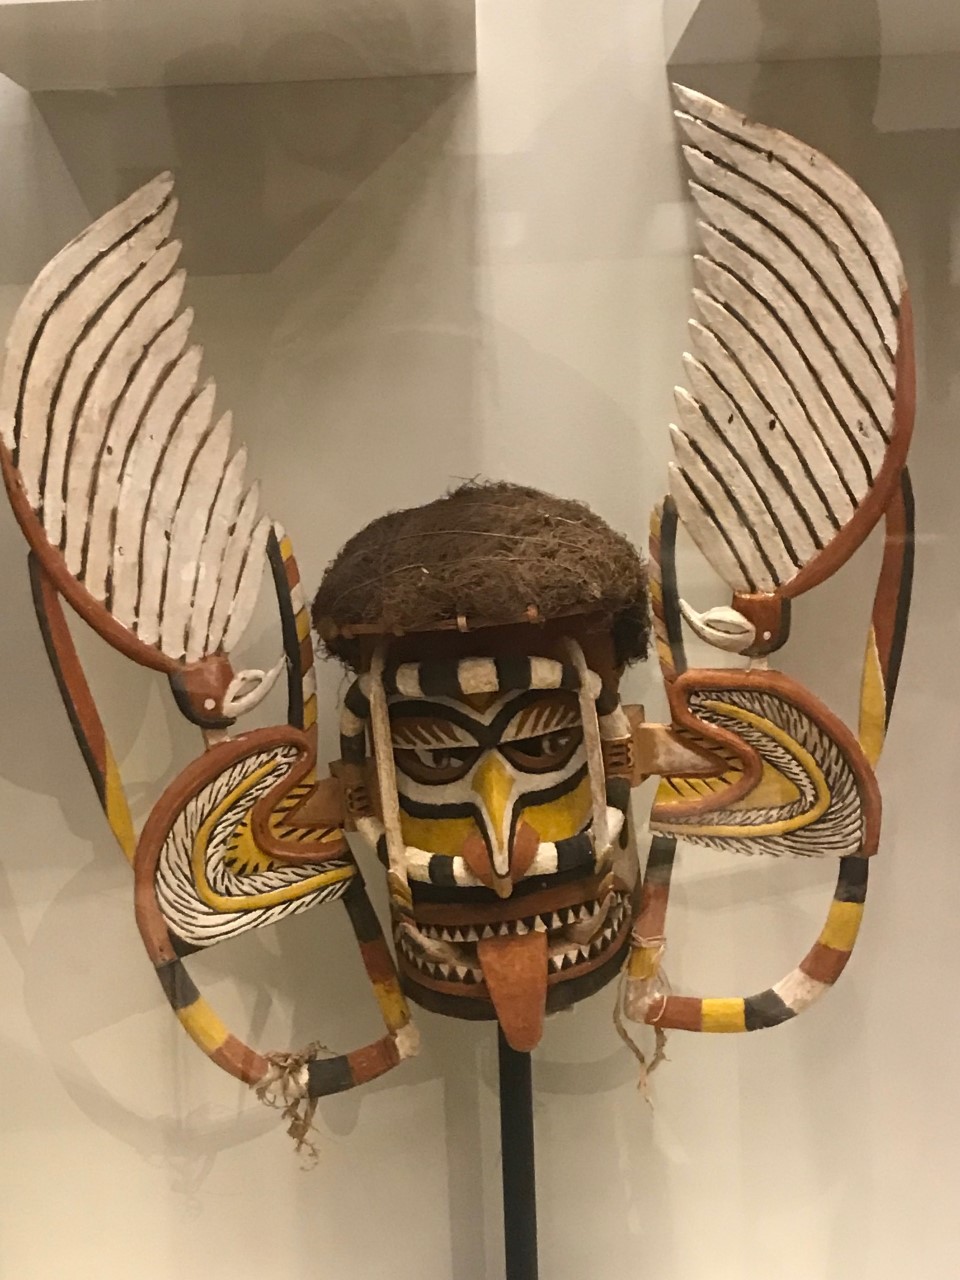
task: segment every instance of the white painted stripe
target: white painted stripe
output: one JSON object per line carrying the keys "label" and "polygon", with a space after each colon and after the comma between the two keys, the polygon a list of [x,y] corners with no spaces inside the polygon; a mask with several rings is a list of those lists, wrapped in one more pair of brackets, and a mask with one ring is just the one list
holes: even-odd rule
{"label": "white painted stripe", "polygon": [[622,706],[618,706],[615,710],[607,715],[599,717],[600,733],[603,740],[610,741],[628,739],[632,736],[630,723]]}
{"label": "white painted stripe", "polygon": [[343,736],[354,737],[366,728],[366,719],[362,719],[354,714],[348,707],[343,706],[340,713],[339,730]]}
{"label": "white painted stripe", "polygon": [[404,696],[417,698],[423,696],[419,676],[419,664],[409,663],[398,667],[395,681],[398,692]]}
{"label": "white painted stripe", "polygon": [[555,689],[560,687],[562,682],[563,670],[562,664],[554,660],[538,657],[531,657],[531,688],[540,689]]}
{"label": "white painted stripe", "polygon": [[772,989],[793,1012],[799,1013],[806,1009],[828,989],[827,985],[810,977],[797,968],[775,985]]}
{"label": "white painted stripe", "polygon": [[[162,609],[161,648],[170,657],[178,658],[186,655],[191,662],[202,655],[199,649],[192,655],[187,652],[188,638],[195,595],[201,582],[206,583],[209,576],[203,557],[208,522],[215,507],[218,488],[224,483],[230,444],[230,417],[224,414],[202,447],[190,474],[171,529],[167,574]],[[212,589],[203,605],[205,622],[209,613]]]}
{"label": "white painted stripe", "polygon": [[458,681],[462,692],[466,695],[497,692],[499,687],[495,661],[488,658],[468,658],[460,661],[458,668]]}

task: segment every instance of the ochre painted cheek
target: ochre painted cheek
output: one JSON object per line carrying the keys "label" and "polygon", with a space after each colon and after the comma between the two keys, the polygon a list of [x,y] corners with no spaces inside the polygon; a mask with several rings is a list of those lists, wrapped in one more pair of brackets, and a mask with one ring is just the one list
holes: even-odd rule
{"label": "ochre painted cheek", "polygon": [[479,831],[473,819],[464,817],[450,818],[433,818],[413,817],[401,811],[400,819],[402,836],[406,845],[431,853],[452,856],[459,855],[466,840]]}
{"label": "ochre painted cheek", "polygon": [[566,794],[549,803],[522,808],[522,817],[538,832],[541,842],[553,842],[571,837],[581,831],[591,813],[590,778],[584,777],[578,785]]}

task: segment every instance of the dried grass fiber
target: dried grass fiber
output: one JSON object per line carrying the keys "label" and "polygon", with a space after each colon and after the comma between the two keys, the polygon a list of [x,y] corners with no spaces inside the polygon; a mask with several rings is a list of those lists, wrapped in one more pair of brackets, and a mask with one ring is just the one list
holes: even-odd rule
{"label": "dried grass fiber", "polygon": [[648,610],[645,565],[632,545],[581,502],[559,498],[529,487],[500,482],[469,483],[430,504],[381,516],[348,541],[326,570],[312,607],[313,620],[329,654],[355,667],[358,649],[349,629],[385,634],[424,631],[457,624],[473,628],[599,612],[611,614],[619,658],[624,664],[646,656],[648,640]]}

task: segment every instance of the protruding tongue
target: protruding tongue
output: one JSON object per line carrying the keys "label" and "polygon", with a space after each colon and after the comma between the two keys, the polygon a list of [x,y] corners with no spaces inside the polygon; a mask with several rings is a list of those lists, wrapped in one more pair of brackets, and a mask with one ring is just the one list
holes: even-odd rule
{"label": "protruding tongue", "polygon": [[478,944],[478,955],[485,982],[507,1042],[517,1052],[531,1052],[541,1039],[545,1011],[548,963],[546,932],[532,931],[525,934],[483,939]]}

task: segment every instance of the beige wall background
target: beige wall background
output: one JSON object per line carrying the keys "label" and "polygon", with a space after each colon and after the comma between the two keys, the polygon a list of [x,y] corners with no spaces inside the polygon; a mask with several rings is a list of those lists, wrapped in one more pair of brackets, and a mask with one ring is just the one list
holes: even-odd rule
{"label": "beige wall background", "polygon": [[[290,529],[308,585],[350,533],[384,510],[428,500],[465,476],[507,477],[582,499],[639,542],[664,483],[672,384],[680,377],[694,237],[671,120],[659,5],[625,0],[480,0],[478,76],[36,94],[0,80],[0,321],[5,325],[37,270],[69,237],[159,169],[176,170],[195,324],[272,512]],[[921,393],[913,466],[920,514],[916,603],[892,733],[882,766],[886,829],[859,948],[838,990],[796,1023],[752,1037],[673,1036],[648,1109],[637,1093],[635,1068],[612,1028],[610,990],[551,1022],[534,1062],[542,1274],[552,1280],[892,1280],[954,1274],[960,1145],[959,1037],[951,994],[956,982],[957,839],[952,818],[960,718],[951,668],[958,635],[957,217],[960,175],[955,91],[918,113],[923,78],[869,58],[688,69],[685,80],[827,150],[873,195],[896,231],[917,300]],[[135,931],[130,872],[112,843],[68,729],[31,615],[22,540],[8,511],[0,511],[0,813],[4,830],[0,874],[0,1276],[204,1280],[241,1276],[484,1280],[502,1274],[495,1037],[491,1029],[420,1014],[423,1055],[371,1086],[320,1105],[320,1165],[304,1175],[276,1116],[202,1058],[170,1015]],[[730,994],[761,989],[790,969],[817,934],[831,894],[833,868],[723,858],[687,851],[671,908],[668,969],[676,990]],[[263,1046],[363,1043],[377,1024],[343,913],[331,906],[192,962],[193,975],[233,1028]],[[117,752],[141,812],[199,747],[160,683],[86,637],[82,647]],[[839,577],[801,602],[784,665],[850,714],[877,554],[870,545]],[[243,655],[264,666],[279,643],[266,603]],[[699,608],[722,598],[692,555],[683,564],[684,589]],[[653,669],[633,674],[629,694],[658,712],[662,703]],[[330,757],[340,673],[320,671]],[[376,862],[364,854],[368,877],[383,907]]]}

